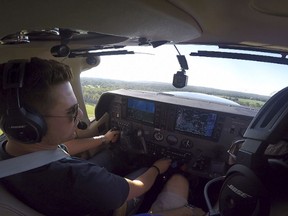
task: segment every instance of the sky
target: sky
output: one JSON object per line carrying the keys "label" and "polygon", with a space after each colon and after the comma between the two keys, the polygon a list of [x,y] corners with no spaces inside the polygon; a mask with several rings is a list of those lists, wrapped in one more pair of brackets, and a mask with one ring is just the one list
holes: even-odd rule
{"label": "sky", "polygon": [[[244,92],[270,96],[288,85],[288,66],[284,65],[264,63],[250,61],[200,57],[196,57],[188,55],[193,51],[194,53],[198,49],[206,48],[206,46],[176,46],[181,55],[185,55],[188,63],[189,69],[185,71],[188,78],[188,85],[193,86],[201,86],[227,90],[240,91]],[[83,77],[92,77],[130,81],[154,81],[172,83],[173,76],[180,68],[176,55],[180,55],[173,45],[155,48],[149,47],[128,47],[127,51],[133,51],[137,54],[118,55],[110,56],[102,56],[100,64],[96,67],[82,73]]]}

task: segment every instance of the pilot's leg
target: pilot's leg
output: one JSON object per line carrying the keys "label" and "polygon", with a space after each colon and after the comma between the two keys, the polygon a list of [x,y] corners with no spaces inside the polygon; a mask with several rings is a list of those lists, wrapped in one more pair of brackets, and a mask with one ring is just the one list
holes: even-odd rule
{"label": "pilot's leg", "polygon": [[188,180],[183,176],[179,174],[174,174],[168,181],[165,185],[163,189],[160,193],[156,199],[156,200],[152,205],[150,209],[150,212],[160,212],[160,211],[172,209],[184,206],[186,204],[188,204],[189,184]]}

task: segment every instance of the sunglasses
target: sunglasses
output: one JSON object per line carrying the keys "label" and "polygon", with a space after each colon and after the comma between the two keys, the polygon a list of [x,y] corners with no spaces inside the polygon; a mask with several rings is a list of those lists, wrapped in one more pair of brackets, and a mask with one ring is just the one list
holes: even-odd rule
{"label": "sunglasses", "polygon": [[77,120],[79,109],[80,108],[78,103],[69,108],[67,114],[69,114],[65,116],[55,115],[43,115],[43,117],[48,117],[63,118],[72,117],[73,121],[76,122]]}

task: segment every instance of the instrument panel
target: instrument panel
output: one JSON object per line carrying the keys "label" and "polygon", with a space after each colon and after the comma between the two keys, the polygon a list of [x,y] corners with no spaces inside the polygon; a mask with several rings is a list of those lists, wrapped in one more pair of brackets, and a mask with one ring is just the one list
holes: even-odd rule
{"label": "instrument panel", "polygon": [[246,107],[220,103],[176,97],[171,95],[152,92],[146,92],[131,90],[117,90],[103,94],[100,99],[96,108],[96,117],[105,112],[109,113],[111,127],[118,127],[121,131],[121,141],[120,146],[123,151],[160,158],[166,157],[176,161],[185,162],[188,166],[188,172],[204,177],[213,178],[225,174],[228,157],[227,151],[232,143],[241,138],[252,119],[258,111]]}

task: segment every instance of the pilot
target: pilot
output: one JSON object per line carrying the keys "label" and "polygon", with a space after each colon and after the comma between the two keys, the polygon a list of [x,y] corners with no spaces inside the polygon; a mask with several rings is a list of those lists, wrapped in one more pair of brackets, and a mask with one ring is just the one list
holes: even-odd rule
{"label": "pilot", "polygon": [[[59,148],[65,148],[71,156],[101,144],[104,140],[114,142],[117,137],[118,131],[108,131],[104,136],[96,137],[90,142],[84,140],[81,145],[73,140],[76,136],[77,126],[83,114],[79,106],[71,85],[72,74],[69,67],[56,61],[33,58],[29,61],[19,60],[5,63],[0,65],[0,125],[8,139],[1,143],[0,154],[2,160],[44,150],[53,150]],[[119,208],[125,202],[143,194],[150,189],[158,175],[164,173],[170,166],[172,160],[162,159],[157,161],[141,175],[133,180],[119,176],[109,172],[104,168],[85,160],[70,156],[35,169],[6,177],[1,180],[7,189],[29,206],[45,215],[104,215],[111,210]],[[170,203],[174,203],[173,199],[182,201],[172,207],[173,209],[160,215],[168,215],[175,210],[177,215],[205,215],[201,209],[187,206],[187,183],[183,177],[176,175],[169,180],[164,190],[164,197],[170,197]],[[165,210],[161,202],[161,194],[156,212]],[[151,212],[155,212],[153,205]]]}

